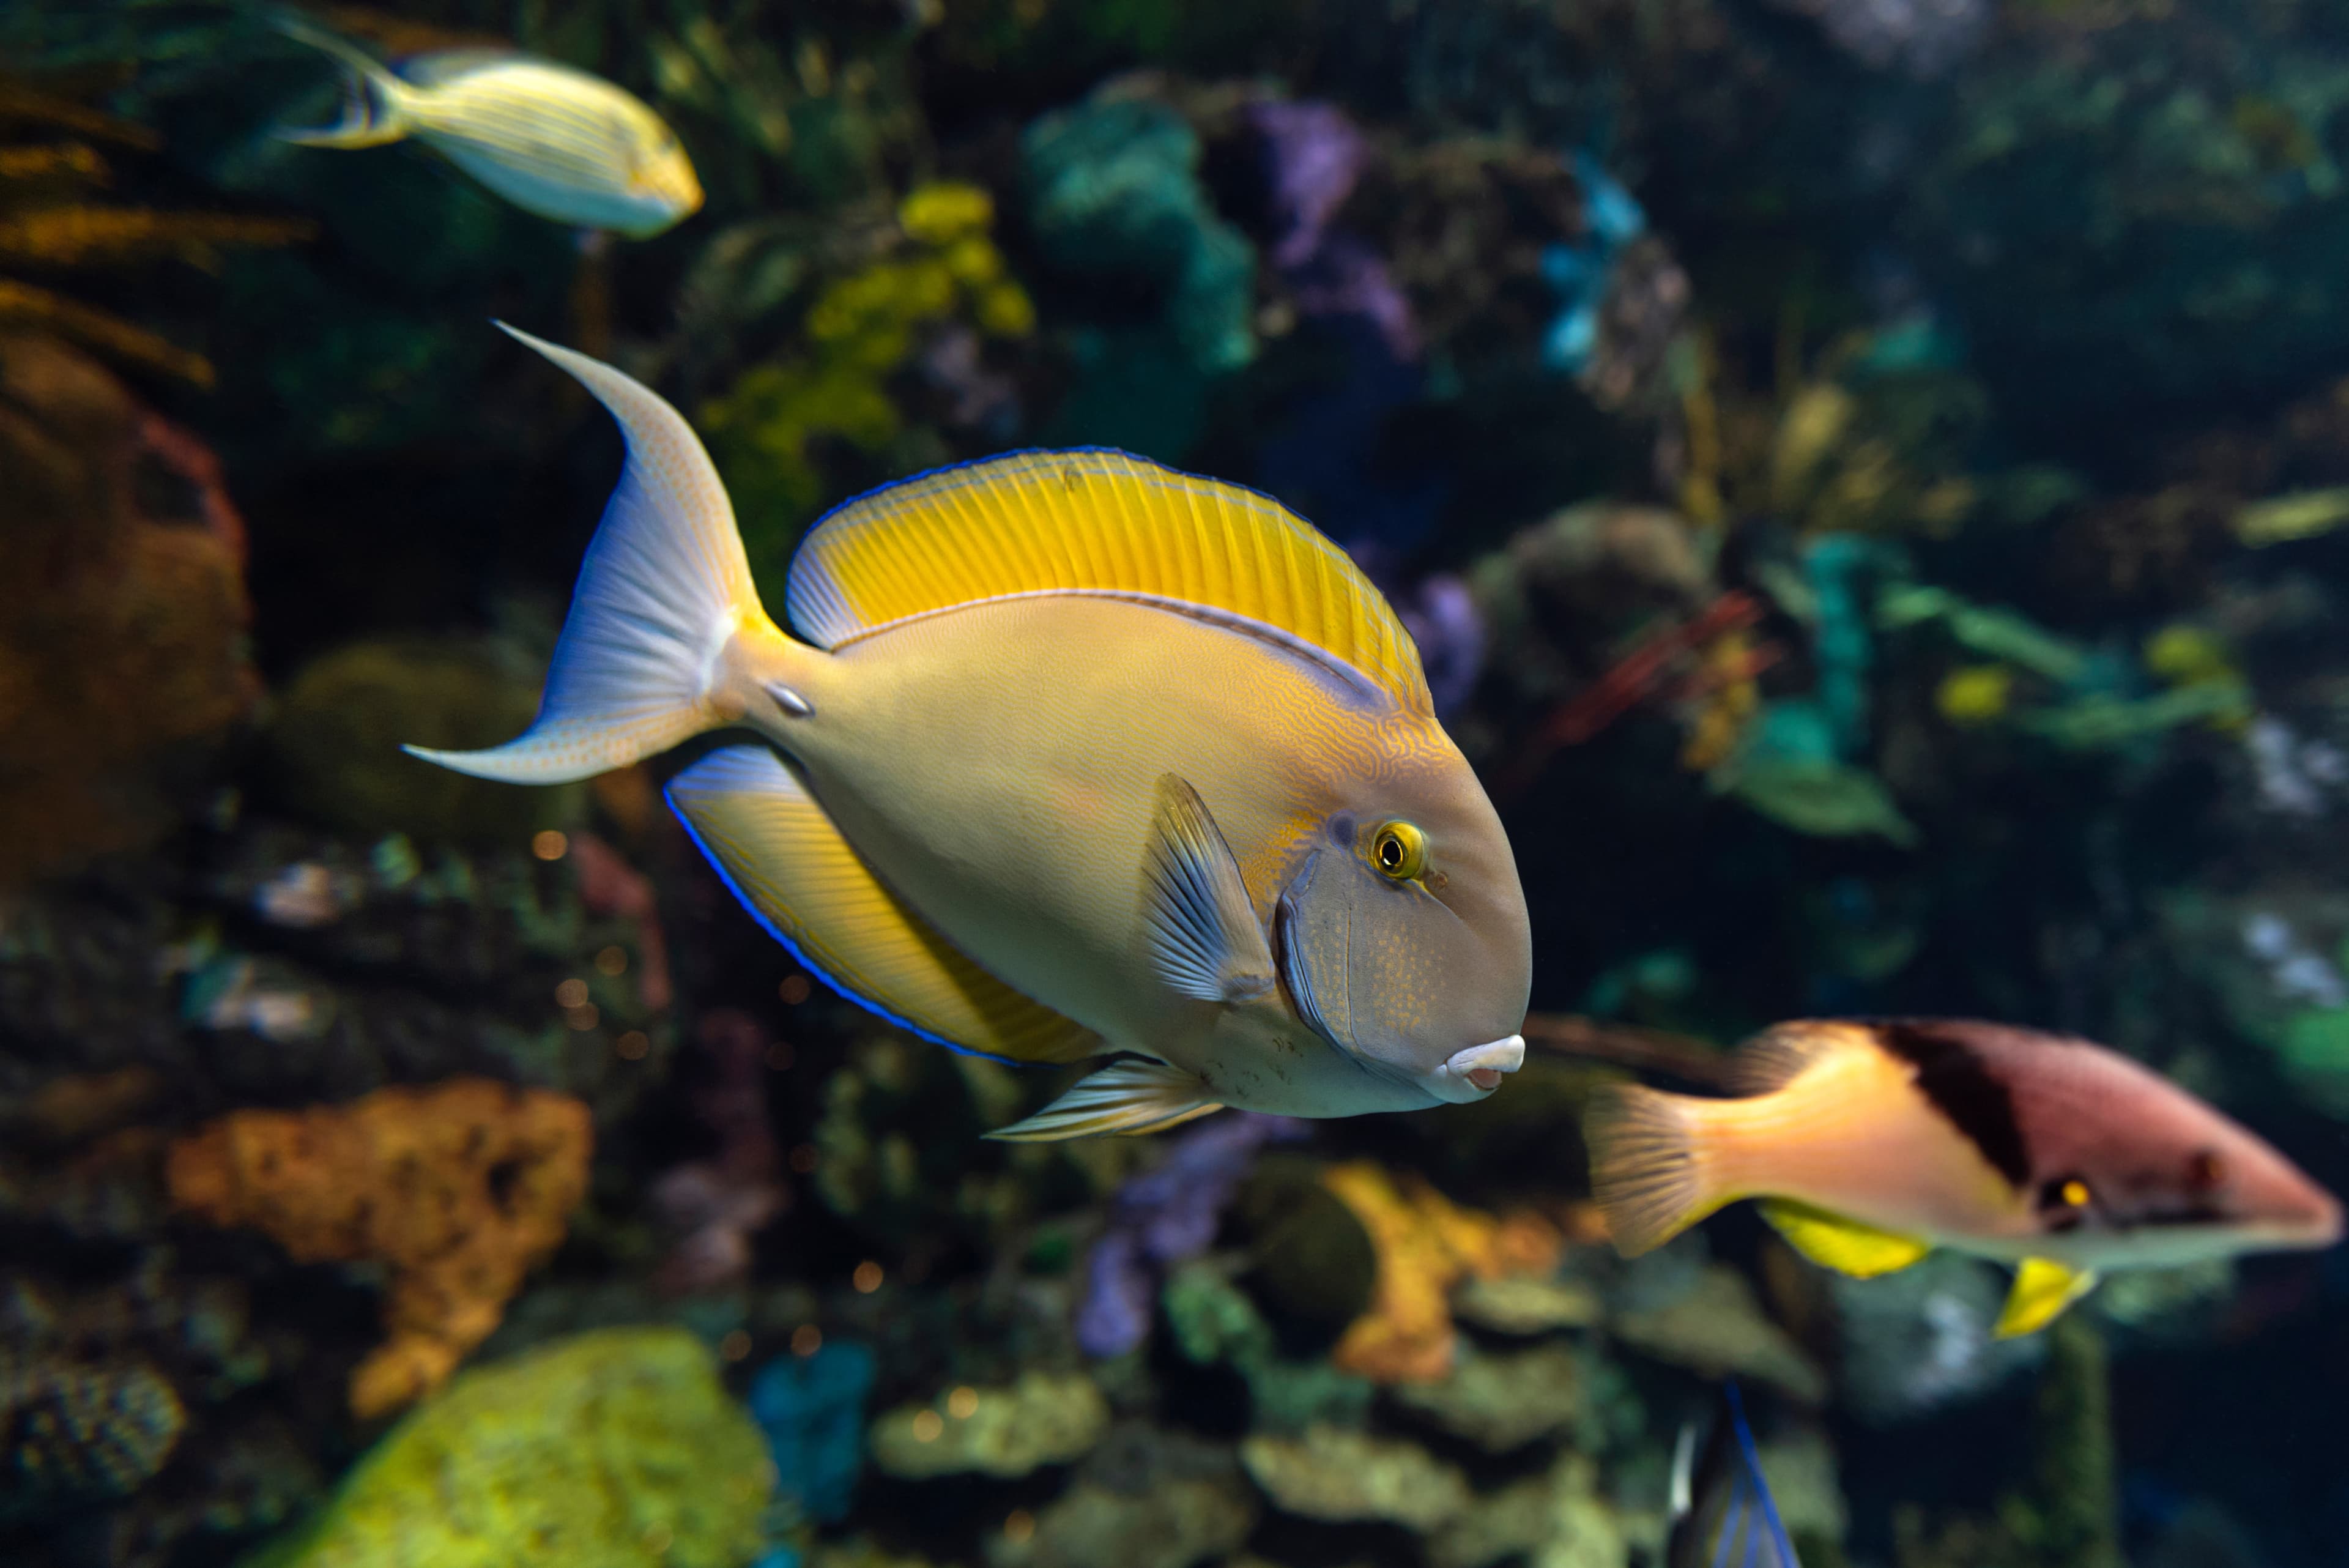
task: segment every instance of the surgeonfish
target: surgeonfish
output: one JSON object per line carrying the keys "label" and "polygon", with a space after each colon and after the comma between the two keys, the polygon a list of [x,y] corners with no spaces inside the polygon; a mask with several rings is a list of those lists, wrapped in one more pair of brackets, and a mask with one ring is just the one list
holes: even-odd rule
{"label": "surgeonfish", "polygon": [[1666,1542],[1661,1568],[1800,1568],[1766,1480],[1736,1386],[1732,1381],[1723,1385],[1714,1418],[1700,1450],[1695,1425],[1684,1426],[1678,1439],[1671,1473]]}
{"label": "surgeonfish", "polygon": [[1864,1278],[1907,1267],[1938,1245],[2017,1266],[2013,1286],[1994,1332],[2002,1338],[2039,1330],[2093,1286],[2100,1270],[2174,1266],[2261,1250],[2326,1248],[2342,1236],[2339,1203],[2261,1138],[2143,1065],[2085,1040],[1965,1020],[1784,1023],[1746,1043],[1735,1058],[1737,1098],[1701,1098],[1612,1085],[1594,1100],[1585,1121],[1596,1195],[1620,1251],[1643,1253],[1733,1200],[1759,1198],[1763,1215],[1797,1251],[1822,1265]]}
{"label": "surgeonfish", "polygon": [[341,39],[298,23],[285,23],[282,31],[341,60],[353,73],[345,118],[331,127],[278,131],[280,139],[307,146],[344,149],[371,147],[415,137],[513,205],[557,223],[643,238],[666,231],[700,208],[704,195],[693,166],[674,131],[642,100],[598,76],[517,53],[478,49],[435,52],[404,61],[396,74]]}
{"label": "surgeonfish", "polygon": [[749,732],[687,766],[667,786],[668,802],[751,912],[833,988],[905,1026],[961,1049],[1028,1063],[1122,1056],[1000,1137],[1032,1139],[1163,1128],[1226,1106],[1318,1117],[1481,1099],[1520,1064],[1531,961],[1526,911],[1506,837],[1486,794],[1436,720],[1414,646],[1392,609],[1340,549],[1268,497],[1112,451],[1025,452],[948,468],[872,491],[828,514],[802,540],[785,583],[789,636],[761,608],[721,483],[688,423],[658,396],[606,365],[514,332],[586,386],[623,425],[627,463],[585,558],[534,724],[518,740],[487,752],[415,753],[482,778],[555,784],[623,766],[714,729]]}

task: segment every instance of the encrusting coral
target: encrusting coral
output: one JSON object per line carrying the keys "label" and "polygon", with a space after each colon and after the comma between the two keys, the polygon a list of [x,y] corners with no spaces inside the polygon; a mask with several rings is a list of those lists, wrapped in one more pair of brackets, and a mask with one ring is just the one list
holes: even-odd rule
{"label": "encrusting coral", "polygon": [[167,1182],[174,1208],[220,1225],[252,1226],[270,1234],[298,1262],[373,1261],[392,1273],[384,1312],[388,1338],[352,1374],[350,1407],[362,1419],[388,1414],[438,1386],[495,1327],[527,1271],[554,1251],[585,1190],[593,1129],[586,1106],[567,1096],[461,1078],[427,1089],[383,1089],[348,1106],[293,1112],[250,1110],[234,1113],[171,1146]]}
{"label": "encrusting coral", "polygon": [[1548,1221],[1526,1212],[1497,1217],[1455,1205],[1423,1180],[1407,1177],[1400,1182],[1374,1163],[1352,1162],[1328,1169],[1322,1182],[1360,1218],[1375,1248],[1379,1263],[1371,1308],[1347,1329],[1332,1353],[1332,1365],[1380,1383],[1430,1382],[1443,1377],[1452,1367],[1457,1335],[1447,1302],[1449,1291],[1463,1279],[1547,1274],[1557,1268],[1563,1251],[1563,1239]]}

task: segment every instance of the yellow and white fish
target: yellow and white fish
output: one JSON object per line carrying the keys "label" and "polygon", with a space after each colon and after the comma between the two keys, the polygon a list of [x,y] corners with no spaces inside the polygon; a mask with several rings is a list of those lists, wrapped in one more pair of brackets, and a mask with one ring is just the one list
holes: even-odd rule
{"label": "yellow and white fish", "polygon": [[1789,1243],[1818,1263],[1862,1277],[1895,1271],[1939,1246],[2017,1265],[2018,1275],[1996,1332],[2005,1337],[2041,1328],[2094,1285],[2098,1270],[2173,1266],[2253,1251],[2330,1247],[2343,1233],[2340,1205],[2267,1142],[2142,1064],[2087,1041],[1962,1020],[1785,1023],[1750,1041],[1737,1054],[1743,1098],[1702,1099],[1620,1085],[1602,1093],[1586,1118],[1595,1190],[1619,1251],[1646,1252],[1727,1203],[1752,1197]]}
{"label": "yellow and white fish", "polygon": [[1435,718],[1414,645],[1389,605],[1340,549],[1268,497],[1111,451],[1025,452],[924,474],[846,503],[808,533],[787,577],[788,636],[760,606],[726,493],[691,428],[660,398],[608,366],[514,333],[583,382],[622,423],[629,458],[582,569],[537,719],[523,737],[490,752],[416,753],[483,778],[554,784],[622,766],[713,729],[750,731],[675,777],[669,801],[751,911],[836,990],[944,1044],[1012,1060],[1058,1063],[1123,1055],[1002,1137],[1038,1138],[1161,1128],[1226,1106],[1320,1117],[1484,1097],[1521,1063],[1531,956],[1526,907],[1506,838],[1485,792]]}
{"label": "yellow and white fish", "polygon": [[348,149],[384,145],[414,136],[514,206],[561,223],[647,238],[671,227],[700,208],[704,194],[692,164],[674,131],[641,99],[599,77],[555,63],[497,50],[451,50],[423,55],[403,62],[397,74],[338,38],[298,24],[285,24],[286,34],[334,56],[354,72],[347,115],[331,128],[279,131],[281,139],[306,146]]}

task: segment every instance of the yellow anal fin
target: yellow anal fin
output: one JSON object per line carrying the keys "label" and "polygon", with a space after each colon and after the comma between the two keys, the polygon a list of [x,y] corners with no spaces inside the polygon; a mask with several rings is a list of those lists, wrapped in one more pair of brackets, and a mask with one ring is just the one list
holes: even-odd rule
{"label": "yellow anal fin", "polygon": [[1195,1075],[1157,1061],[1121,1061],[1085,1077],[1038,1113],[986,1136],[1000,1141],[1048,1141],[1111,1134],[1140,1134],[1164,1130],[1222,1108],[1220,1103],[1206,1097],[1211,1091]]}
{"label": "yellow anal fin", "polygon": [[2088,1293],[2097,1282],[2097,1274],[2050,1260],[2026,1259],[2019,1266],[2010,1295],[1993,1329],[1993,1337],[2003,1339],[2023,1335],[2044,1329],[2074,1303]]}
{"label": "yellow anal fin", "polygon": [[667,788],[669,802],[750,911],[823,980],[893,1021],[957,1049],[1029,1063],[1075,1063],[1104,1049],[1097,1035],[1009,987],[965,956],[880,882],[780,756],[762,744],[721,747],[678,775]]}
{"label": "yellow anal fin", "polygon": [[1192,607],[1348,671],[1410,713],[1433,711],[1415,644],[1386,600],[1346,555],[1312,526],[1269,498],[1241,487],[1187,474],[1119,452],[1098,450],[1019,452],[937,471],[873,492],[837,509],[810,532],[791,566],[787,589],[788,618],[800,633],[829,649],[906,618],[1004,597],[1053,593],[1110,595]]}
{"label": "yellow anal fin", "polygon": [[1930,1244],[1921,1240],[1878,1230],[1790,1199],[1772,1199],[1758,1205],[1764,1217],[1801,1255],[1820,1265],[1855,1277],[1868,1278],[1899,1271],[1918,1262],[1930,1251]]}

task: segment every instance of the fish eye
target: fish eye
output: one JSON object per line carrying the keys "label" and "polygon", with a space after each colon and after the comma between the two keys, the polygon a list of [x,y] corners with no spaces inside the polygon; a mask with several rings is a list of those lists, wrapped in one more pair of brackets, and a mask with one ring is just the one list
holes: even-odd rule
{"label": "fish eye", "polygon": [[1381,825],[1372,834],[1371,857],[1381,874],[1397,882],[1416,880],[1427,870],[1426,836],[1415,826],[1408,822],[1395,821]]}
{"label": "fish eye", "polygon": [[2225,1162],[2215,1151],[2202,1150],[2194,1154],[2188,1162],[2186,1179],[2188,1189],[2199,1194],[2208,1194],[2217,1189],[2225,1181],[2228,1173]]}
{"label": "fish eye", "polygon": [[2085,1179],[2074,1174],[2051,1179],[2041,1189],[2039,1207],[2049,1212],[2052,1220],[2075,1221],[2089,1207],[2093,1199],[2092,1189]]}

